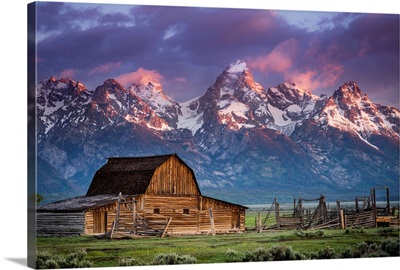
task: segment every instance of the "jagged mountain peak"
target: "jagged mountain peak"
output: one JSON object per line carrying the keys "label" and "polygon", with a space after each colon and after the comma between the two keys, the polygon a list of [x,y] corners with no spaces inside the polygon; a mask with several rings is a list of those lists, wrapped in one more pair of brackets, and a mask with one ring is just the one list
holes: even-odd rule
{"label": "jagged mountain peak", "polygon": [[[398,109],[374,104],[363,94],[355,82],[345,83],[329,97],[320,98],[290,82],[285,82],[267,89],[256,83],[245,61],[239,59],[227,67],[203,96],[181,103],[175,102],[164,94],[161,83],[148,75],[126,89],[114,79],[108,79],[94,91],[85,91],[75,98],[64,89],[83,89],[79,82],[51,77],[37,86],[38,130],[38,157],[55,167],[66,180],[84,186],[93,173],[102,163],[104,157],[115,155],[147,155],[162,152],[164,148],[185,155],[192,164],[200,183],[205,187],[230,187],[239,193],[246,187],[251,191],[270,192],[271,186],[300,193],[305,181],[318,192],[322,189],[337,192],[349,189],[352,193],[357,186],[369,187],[373,177],[380,180],[382,184],[393,184],[392,177],[398,175],[398,136],[400,113]],[[45,180],[38,179],[42,186],[46,186]]]}
{"label": "jagged mountain peak", "polygon": [[174,101],[174,100],[164,93],[162,85],[158,80],[153,77],[147,75],[140,78],[139,83],[133,83],[128,89],[129,92],[137,96],[143,100],[154,110],[158,113],[164,113],[166,107],[171,107],[178,103]]}
{"label": "jagged mountain peak", "polygon": [[73,80],[69,78],[64,78],[56,79],[56,77],[52,76],[45,80],[40,83],[42,86],[47,85],[47,88],[55,90],[64,90],[69,89],[67,90],[75,89],[79,92],[83,91],[87,89],[84,84],[78,81],[78,82]]}
{"label": "jagged mountain peak", "polygon": [[284,89],[297,92],[301,94],[311,94],[311,92],[300,87],[295,84],[297,83],[286,81],[285,81],[281,83],[277,86],[277,88],[282,89]]}
{"label": "jagged mountain peak", "polygon": [[352,99],[358,99],[364,97],[365,100],[366,96],[367,95],[363,95],[357,83],[353,81],[352,81],[344,83],[341,87],[334,92],[333,97],[338,100],[342,99],[346,102],[350,102],[351,104]]}
{"label": "jagged mountain peak", "polygon": [[342,131],[349,132],[356,135],[362,140],[367,141],[365,140],[373,135],[383,135],[391,137],[398,137],[398,125],[393,117],[393,112],[399,112],[399,110],[395,108],[389,111],[385,110],[379,105],[372,102],[365,93],[363,94],[357,83],[353,81],[345,83],[334,92],[332,96],[326,99],[324,105],[318,113],[318,116],[314,117],[320,123],[324,126],[328,125]]}
{"label": "jagged mountain peak", "polygon": [[341,110],[353,110],[355,109],[362,110],[366,109],[369,114],[376,114],[378,111],[377,104],[375,104],[370,100],[366,94],[363,94],[360,88],[356,82],[351,81],[345,83],[341,86],[333,93],[332,98],[335,104],[337,104]]}
{"label": "jagged mountain peak", "polygon": [[225,70],[225,72],[230,73],[242,73],[249,70],[247,66],[247,64],[245,60],[240,60],[242,59],[238,60],[237,60],[230,64]]}
{"label": "jagged mountain peak", "polygon": [[133,83],[128,89],[136,94],[145,100],[150,100],[155,98],[156,97],[162,97],[162,98],[167,100],[172,101],[163,91],[162,85],[158,80],[153,77],[147,75],[141,77],[138,82]]}
{"label": "jagged mountain peak", "polygon": [[267,93],[268,109],[272,116],[272,122],[268,123],[268,127],[282,132],[287,135],[291,134],[296,126],[301,124],[305,119],[309,118],[315,108],[316,105],[320,98],[301,88],[294,83],[290,82],[284,82],[274,87],[268,87]]}
{"label": "jagged mountain peak", "polygon": [[90,102],[92,93],[81,83],[68,78],[57,79],[53,76],[48,79],[41,82],[36,86],[38,119],[41,119],[38,123],[38,140],[40,140],[46,136],[54,127],[61,128],[73,122],[83,121],[85,117],[81,117],[84,112],[83,107]]}
{"label": "jagged mountain peak", "polygon": [[162,90],[162,86],[160,82],[155,78],[149,75],[145,75],[140,78],[138,83],[133,83],[137,85],[153,86],[155,90],[163,91]]}
{"label": "jagged mountain peak", "polygon": [[115,100],[119,101],[124,99],[125,101],[127,92],[123,86],[118,82],[114,79],[106,79],[103,84],[99,86],[95,89],[93,97],[93,101],[99,104],[107,104],[111,102],[111,100]]}
{"label": "jagged mountain peak", "polygon": [[119,82],[112,78],[110,78],[105,80],[102,86],[98,86],[100,87],[108,89],[123,91],[125,90],[124,88]]}
{"label": "jagged mountain peak", "polygon": [[151,109],[154,116],[157,116],[158,122],[151,125],[160,130],[170,130],[177,127],[178,120],[180,107],[179,103],[175,101],[163,92],[162,84],[155,78],[149,75],[145,75],[140,78],[138,82],[133,83],[127,90],[131,96],[140,99],[144,103]]}
{"label": "jagged mountain peak", "polygon": [[249,86],[251,87],[249,88],[254,88],[255,84],[255,82],[252,74],[245,60],[236,60],[236,61],[230,64],[223,72],[220,76],[221,76],[226,80],[238,80],[243,84]]}
{"label": "jagged mountain peak", "polygon": [[58,80],[53,76],[51,76],[47,81],[47,82],[52,83],[56,82]]}
{"label": "jagged mountain peak", "polygon": [[302,89],[292,82],[291,82],[286,81],[279,84],[275,87],[269,87],[267,91],[269,98],[276,99],[276,98],[281,99],[285,99],[289,100],[294,103],[299,102],[300,102],[304,99],[313,99],[315,100],[319,98],[315,95],[313,95],[310,91]]}
{"label": "jagged mountain peak", "polygon": [[[214,85],[209,88],[207,92],[214,92],[209,94],[223,99],[229,96],[235,96],[240,98],[240,96],[249,96],[250,95],[252,99],[256,93],[261,99],[265,98],[265,90],[260,84],[255,81],[251,72],[244,60],[237,60],[231,64],[218,76],[216,81]],[[247,97],[248,101],[249,97]]]}

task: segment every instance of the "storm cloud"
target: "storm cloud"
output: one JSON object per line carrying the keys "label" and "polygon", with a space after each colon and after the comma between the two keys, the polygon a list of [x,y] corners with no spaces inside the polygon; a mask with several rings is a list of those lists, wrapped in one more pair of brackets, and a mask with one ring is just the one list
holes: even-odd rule
{"label": "storm cloud", "polygon": [[[375,102],[398,107],[399,83],[399,16],[387,14],[345,13],[294,11],[290,12],[256,9],[150,6],[38,2],[37,52],[38,80],[43,80],[51,76],[62,76],[67,75],[93,89],[109,78],[118,78],[127,84],[137,80],[140,74],[153,74],[162,83],[165,93],[179,101],[184,101],[203,94],[215,81],[216,77],[231,63],[238,59],[245,59],[258,82],[265,87],[275,86],[285,80],[293,82],[317,94],[330,94],[346,81],[356,81],[362,90]],[[312,16],[318,18],[311,25],[295,24],[293,20],[300,21]]]}

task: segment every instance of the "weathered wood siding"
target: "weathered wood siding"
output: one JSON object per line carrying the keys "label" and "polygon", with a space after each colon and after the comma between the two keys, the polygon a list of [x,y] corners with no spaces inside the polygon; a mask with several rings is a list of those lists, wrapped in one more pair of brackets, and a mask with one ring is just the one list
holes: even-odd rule
{"label": "weathered wood siding", "polygon": [[[88,235],[100,234],[111,231],[112,224],[116,219],[117,203],[112,204],[108,205],[94,209],[87,210],[85,213],[85,228],[84,233]],[[128,215],[132,216],[132,210],[125,204],[121,204],[120,209],[120,215]]]}
{"label": "weathered wood siding", "polygon": [[94,224],[93,211],[88,211],[86,212],[85,213],[85,222],[84,233],[88,235],[93,235],[94,233]]}
{"label": "weathered wood siding", "polygon": [[156,194],[191,195],[199,195],[200,193],[196,181],[194,177],[194,173],[183,163],[182,163],[177,157],[173,156],[165,162],[158,168],[156,170],[145,193],[147,194]]}
{"label": "weathered wood siding", "polygon": [[96,210],[98,211],[87,211],[85,214],[85,234],[91,235],[104,233],[110,230],[111,229],[110,222],[115,219],[115,214],[112,214],[116,211],[100,211]]}
{"label": "weathered wood siding", "polygon": [[37,235],[44,236],[58,235],[62,236],[69,235],[80,235],[84,233],[84,212],[70,213],[66,213],[44,212],[38,212],[36,216],[37,220]]}
{"label": "weathered wood siding", "polygon": [[214,221],[214,229],[211,225],[210,214],[209,210],[203,210],[199,212],[199,233],[211,233],[213,229],[215,233],[240,232],[245,231],[245,227],[244,220],[245,222],[245,217],[244,213],[237,211],[233,210],[229,211],[221,209],[212,209],[212,213]]}
{"label": "weathered wood siding", "polygon": [[165,196],[146,195],[142,201],[143,203],[142,208],[140,208],[139,214],[142,214],[144,218],[151,220],[166,220],[169,218],[173,218],[169,226],[167,233],[172,234],[189,234],[198,232],[198,222],[199,196]]}
{"label": "weathered wood siding", "polygon": [[209,233],[212,231],[209,211],[210,207],[213,211],[214,227],[215,232],[245,231],[245,208],[240,206],[201,196],[176,196],[146,195],[142,199],[138,199],[138,213],[142,214],[146,219],[153,220],[159,219],[160,220],[172,219],[167,232],[169,234],[180,234]]}
{"label": "weathered wood siding", "polygon": [[222,201],[207,197],[201,197],[200,205],[201,219],[201,231],[204,231],[207,227],[207,223],[210,224],[209,209],[212,209],[214,221],[214,225],[215,231],[232,231],[230,230],[245,231],[245,207],[238,205],[232,204]]}

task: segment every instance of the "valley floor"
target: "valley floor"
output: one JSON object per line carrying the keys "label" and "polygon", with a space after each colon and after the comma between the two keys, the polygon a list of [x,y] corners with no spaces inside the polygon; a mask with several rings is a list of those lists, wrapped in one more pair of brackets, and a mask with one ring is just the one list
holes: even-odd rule
{"label": "valley floor", "polygon": [[[138,265],[162,264],[156,257],[160,255],[166,256],[170,259],[173,254],[176,261],[170,261],[171,264],[179,262],[204,264],[213,263],[241,262],[263,260],[296,260],[329,259],[371,257],[399,257],[399,228],[372,228],[368,229],[361,228],[357,229],[338,230],[334,229],[314,231],[315,230],[303,231],[294,230],[262,232],[263,233],[249,232],[239,234],[182,236],[171,236],[163,238],[107,239],[98,239],[92,236],[72,237],[37,237],[37,250],[42,263],[47,257],[56,260],[62,257],[67,258],[77,257],[88,262],[87,266],[94,267],[104,267]],[[72,255],[78,251],[82,255]]]}

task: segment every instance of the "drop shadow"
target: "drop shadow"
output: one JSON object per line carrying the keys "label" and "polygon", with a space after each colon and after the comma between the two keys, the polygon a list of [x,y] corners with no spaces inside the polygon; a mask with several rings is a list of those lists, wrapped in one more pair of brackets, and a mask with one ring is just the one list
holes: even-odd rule
{"label": "drop shadow", "polygon": [[7,260],[23,266],[27,267],[27,258],[6,258]]}

